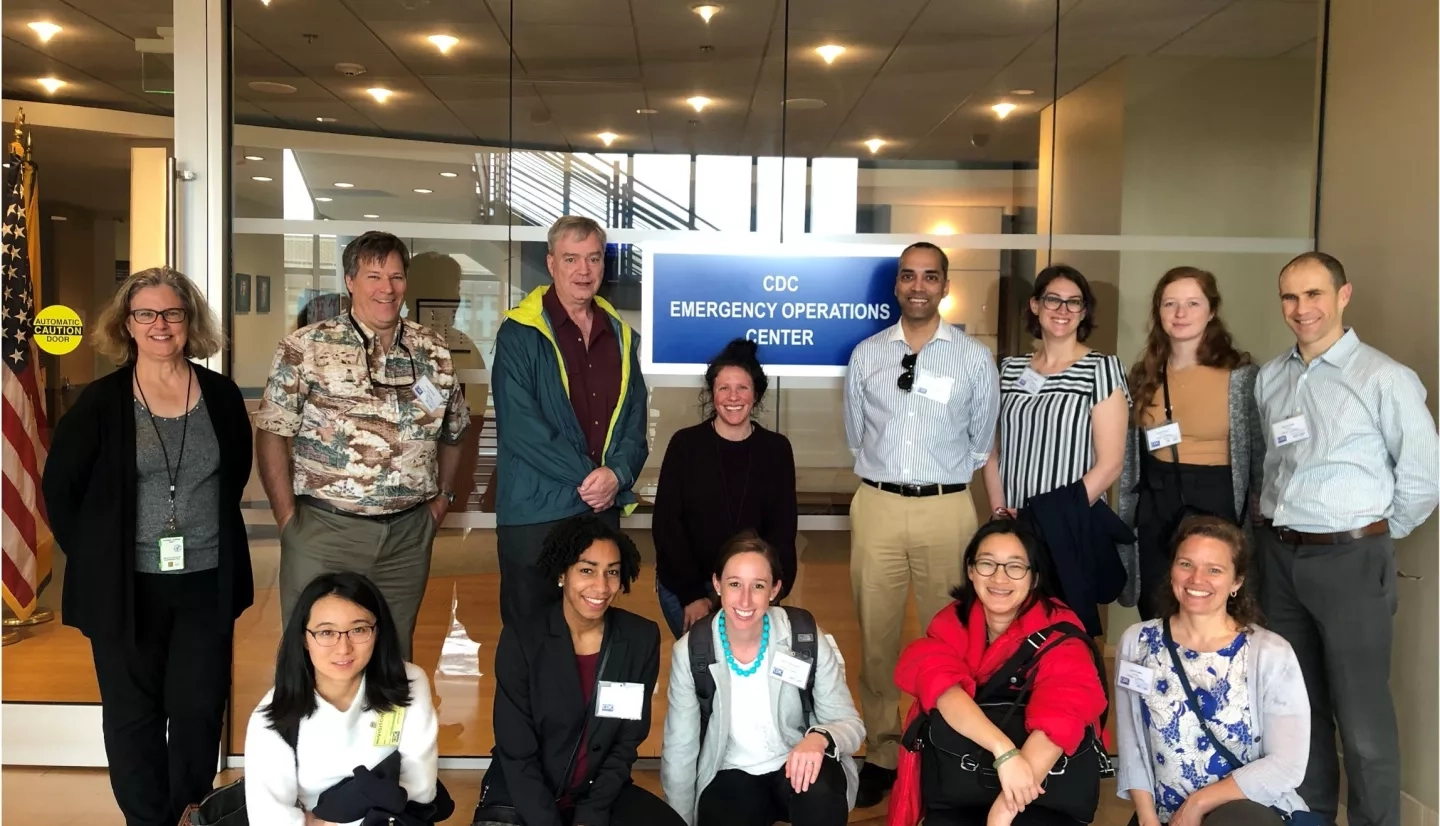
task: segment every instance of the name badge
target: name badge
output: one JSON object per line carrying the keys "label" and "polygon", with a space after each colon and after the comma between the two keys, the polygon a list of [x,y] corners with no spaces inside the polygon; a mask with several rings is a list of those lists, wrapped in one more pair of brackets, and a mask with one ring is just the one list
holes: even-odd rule
{"label": "name badge", "polygon": [[160,568],[161,572],[167,572],[183,570],[184,566],[184,540],[182,536],[167,536],[159,538]]}
{"label": "name badge", "polygon": [[412,387],[416,397],[427,410],[432,412],[443,406],[444,398],[427,377],[420,377]]}
{"label": "name badge", "polygon": [[613,682],[601,681],[597,696],[596,717],[640,721],[643,715],[644,689],[643,683]]}
{"label": "name badge", "polygon": [[804,688],[808,681],[812,664],[784,652],[777,652],[772,664],[771,672],[772,676],[799,688]]}
{"label": "name badge", "polygon": [[1035,394],[1041,391],[1046,383],[1047,377],[1039,373],[1032,368],[1026,367],[1022,373],[1018,380],[1018,385],[1021,390],[1029,394]]}
{"label": "name badge", "polygon": [[1153,669],[1133,663],[1122,661],[1118,661],[1117,682],[1119,687],[1129,690],[1143,696],[1149,696],[1154,692],[1155,673]]}
{"label": "name badge", "polygon": [[383,713],[379,715],[374,726],[375,733],[372,743],[372,747],[398,747],[400,736],[403,726],[406,710],[403,706]]}
{"label": "name badge", "polygon": [[1171,422],[1146,430],[1148,448],[1152,451],[1179,444],[1182,440],[1180,428],[1177,422]]}
{"label": "name badge", "polygon": [[921,370],[913,389],[917,395],[943,405],[948,403],[955,380],[951,377],[937,375]]}
{"label": "name badge", "polygon": [[1307,440],[1311,436],[1304,414],[1273,423],[1272,428],[1273,443],[1275,447],[1279,447],[1296,442]]}

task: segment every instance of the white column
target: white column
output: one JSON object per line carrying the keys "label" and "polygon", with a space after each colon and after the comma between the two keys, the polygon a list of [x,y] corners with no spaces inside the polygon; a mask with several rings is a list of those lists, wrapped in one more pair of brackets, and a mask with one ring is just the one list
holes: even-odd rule
{"label": "white column", "polygon": [[[213,309],[224,318],[229,303],[228,224],[230,102],[229,97],[229,0],[174,0],[175,155],[178,171],[194,178],[176,182],[178,247],[178,269],[188,275],[203,289]],[[222,355],[217,355],[206,362],[213,369],[224,370]]]}

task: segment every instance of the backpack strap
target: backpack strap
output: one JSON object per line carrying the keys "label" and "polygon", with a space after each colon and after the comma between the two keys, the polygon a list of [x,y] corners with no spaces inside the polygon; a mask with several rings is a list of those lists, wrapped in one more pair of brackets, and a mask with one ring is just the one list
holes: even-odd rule
{"label": "backpack strap", "polygon": [[[1109,682],[1103,659],[1091,636],[1073,623],[1063,622],[1054,624],[1031,634],[1012,657],[982,686],[977,689],[975,699],[977,703],[984,701],[994,702],[1003,699],[1007,691],[1013,687],[1020,686],[1022,703],[1033,686],[1030,672],[1033,663],[1046,652],[1069,638],[1083,641],[1091,653],[1102,688]],[[1108,720],[1109,703],[1107,698],[1106,708],[1101,714],[1100,725],[1103,730]]]}
{"label": "backpack strap", "polygon": [[708,728],[708,724],[713,711],[713,702],[717,687],[709,667],[717,662],[711,629],[717,613],[711,613],[700,621],[693,624],[687,636],[687,643],[691,673],[700,712],[700,742],[703,746]]}
{"label": "backpack strap", "polygon": [[791,625],[791,646],[794,654],[811,665],[805,687],[801,689],[801,697],[802,707],[807,725],[814,724],[814,687],[818,665],[818,629],[813,614],[802,608],[785,605],[784,609]]}

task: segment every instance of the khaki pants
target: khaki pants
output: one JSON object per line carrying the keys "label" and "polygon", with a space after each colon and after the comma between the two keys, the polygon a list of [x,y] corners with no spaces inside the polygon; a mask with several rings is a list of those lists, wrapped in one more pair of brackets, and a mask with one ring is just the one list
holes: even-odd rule
{"label": "khaki pants", "polygon": [[364,574],[378,587],[394,619],[403,659],[410,662],[415,623],[427,583],[436,526],[428,507],[422,506],[389,523],[357,517],[339,515],[297,502],[294,515],[281,532],[281,561],[279,574],[282,626],[286,625],[303,589],[320,574],[347,571]]}
{"label": "khaki pants", "polygon": [[861,711],[866,730],[866,763],[894,770],[898,761],[898,745],[902,735],[898,704],[901,697],[894,680],[910,584],[914,585],[921,628],[950,603],[949,589],[961,583],[963,551],[978,527],[970,490],[926,497],[904,497],[862,484],[853,498],[850,511],[852,544],[851,555],[852,586],[862,640],[862,666],[860,676]]}

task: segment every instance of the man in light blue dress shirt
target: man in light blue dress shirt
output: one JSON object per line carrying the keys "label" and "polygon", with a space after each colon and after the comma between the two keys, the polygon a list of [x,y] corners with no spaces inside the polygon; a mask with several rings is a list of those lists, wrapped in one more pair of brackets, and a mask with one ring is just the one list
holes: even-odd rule
{"label": "man in light blue dress shirt", "polygon": [[1409,534],[1435,510],[1440,493],[1436,470],[1440,458],[1435,421],[1425,404],[1426,392],[1416,373],[1363,342],[1341,322],[1352,291],[1340,262],[1328,254],[1313,252],[1300,255],[1283,269],[1278,282],[1283,315],[1298,340],[1295,348],[1264,366],[1256,382],[1256,396],[1269,440],[1260,509],[1269,526],[1257,534],[1262,569],[1261,602],[1270,628],[1288,639],[1298,657],[1312,708],[1311,745],[1307,773],[1299,792],[1310,808],[1333,822],[1338,809],[1339,766],[1334,743],[1338,721],[1349,789],[1347,813],[1350,826],[1400,826],[1400,761],[1396,717],[1388,683],[1397,595],[1394,541]]}
{"label": "man in light blue dress shirt", "polygon": [[940,305],[948,292],[948,259],[937,246],[923,242],[909,246],[901,255],[894,291],[901,308],[901,322],[864,340],[851,353],[845,384],[846,436],[862,484],[851,502],[851,576],[861,635],[860,699],[866,731],[867,757],[860,777],[856,808],[877,805],[894,782],[900,737],[899,692],[893,681],[909,591],[913,581],[921,627],[950,602],[949,590],[963,581],[962,554],[977,527],[977,515],[967,487],[976,470],[984,466],[993,444],[999,405],[999,376],[991,350],[940,318]]}

